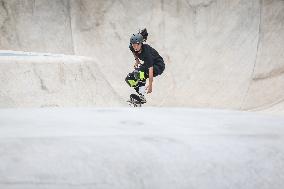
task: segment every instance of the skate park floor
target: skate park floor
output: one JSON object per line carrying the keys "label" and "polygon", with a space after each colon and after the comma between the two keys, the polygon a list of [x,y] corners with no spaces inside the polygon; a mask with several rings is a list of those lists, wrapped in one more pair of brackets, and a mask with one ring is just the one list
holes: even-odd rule
{"label": "skate park floor", "polygon": [[237,189],[241,188],[278,189],[284,185],[284,150],[283,146],[284,138],[284,118],[280,116],[234,111],[206,109],[174,108],[143,108],[59,108],[27,109],[0,109],[0,188],[11,189],[26,188],[33,189],[50,188],[54,189],[75,188],[114,188],[118,189],[143,188],[164,188],[200,188]]}

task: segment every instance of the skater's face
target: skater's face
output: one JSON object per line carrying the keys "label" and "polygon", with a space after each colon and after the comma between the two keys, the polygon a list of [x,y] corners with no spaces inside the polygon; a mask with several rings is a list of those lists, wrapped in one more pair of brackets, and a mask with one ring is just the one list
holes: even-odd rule
{"label": "skater's face", "polygon": [[133,49],[137,52],[139,52],[141,50],[142,44],[143,43],[137,43],[139,44],[135,43],[133,44],[132,45]]}

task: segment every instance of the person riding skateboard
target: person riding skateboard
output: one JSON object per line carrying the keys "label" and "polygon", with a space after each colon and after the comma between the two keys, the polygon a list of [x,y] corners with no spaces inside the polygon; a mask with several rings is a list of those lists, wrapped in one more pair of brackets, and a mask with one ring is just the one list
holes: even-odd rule
{"label": "person riding skateboard", "polygon": [[[146,103],[145,93],[151,93],[153,90],[153,78],[157,76],[162,74],[165,69],[165,64],[163,59],[155,49],[149,45],[142,42],[146,42],[148,34],[146,28],[140,32],[131,36],[129,48],[132,52],[135,58],[134,71],[128,74],[125,80],[127,84],[131,87],[133,87],[138,94],[141,100],[141,103]],[[146,79],[150,78],[147,87],[145,87],[146,83]]]}

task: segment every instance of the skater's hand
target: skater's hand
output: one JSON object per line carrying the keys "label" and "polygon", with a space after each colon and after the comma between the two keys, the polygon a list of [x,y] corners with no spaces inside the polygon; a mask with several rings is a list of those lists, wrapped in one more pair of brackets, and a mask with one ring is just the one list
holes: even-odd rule
{"label": "skater's hand", "polygon": [[147,94],[151,93],[152,91],[152,85],[148,85],[146,88]]}
{"label": "skater's hand", "polygon": [[137,68],[138,68],[139,63],[136,62],[134,65],[134,69]]}

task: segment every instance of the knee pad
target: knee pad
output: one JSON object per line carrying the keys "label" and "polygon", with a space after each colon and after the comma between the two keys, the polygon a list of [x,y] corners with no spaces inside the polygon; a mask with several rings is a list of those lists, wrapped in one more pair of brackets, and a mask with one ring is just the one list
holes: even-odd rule
{"label": "knee pad", "polygon": [[135,75],[130,74],[129,73],[125,79],[126,83],[131,87],[133,87],[137,86],[139,80],[136,80],[134,76]]}
{"label": "knee pad", "polygon": [[133,73],[135,79],[138,80],[145,80],[146,79],[145,76],[145,72],[136,70],[134,70]]}

